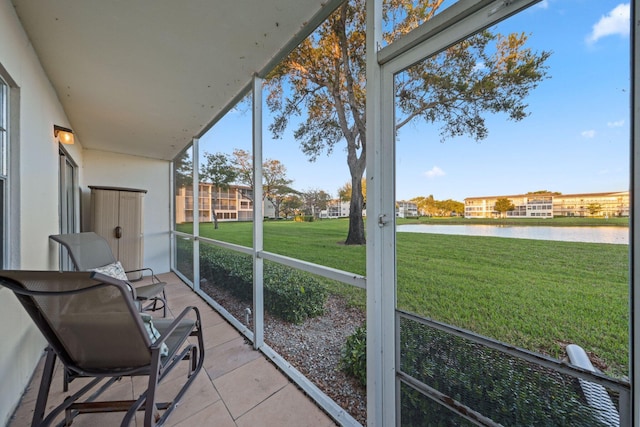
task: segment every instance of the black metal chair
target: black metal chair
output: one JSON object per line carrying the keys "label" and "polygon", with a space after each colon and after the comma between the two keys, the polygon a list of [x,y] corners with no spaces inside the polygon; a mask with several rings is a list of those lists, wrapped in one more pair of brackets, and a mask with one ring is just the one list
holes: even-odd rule
{"label": "black metal chair", "polygon": [[[138,410],[145,410],[144,423],[146,427],[163,425],[203,366],[204,350],[200,313],[196,307],[187,307],[174,319],[153,319],[153,325],[159,338],[152,340],[125,282],[94,272],[8,271],[0,271],[0,285],[12,290],[47,340],[46,359],[31,426],[48,426],[65,411],[65,425],[70,425],[72,419],[81,413],[127,411],[120,425],[128,426]],[[45,414],[55,363],[58,357],[71,377],[89,377],[94,378],[59,405]],[[135,400],[113,401],[96,401],[112,382],[127,376],[148,376],[147,389]],[[161,381],[182,361],[188,361],[187,380],[170,402],[156,402],[156,394]]]}
{"label": "black metal chair", "polygon": [[126,277],[126,273],[142,272],[147,271],[151,274],[152,284],[136,286],[136,297],[140,302],[143,310],[155,311],[163,308],[163,316],[166,316],[167,311],[166,295],[164,289],[166,283],[159,280],[150,268],[145,268],[127,271],[120,269],[121,274],[105,273],[110,269],[118,270],[116,266],[117,261],[108,243],[105,239],[94,232],[77,233],[53,235],[49,236],[50,239],[59,243],[66,249],[74,264],[77,271],[98,271],[115,277],[128,282],[130,286],[135,287]]}

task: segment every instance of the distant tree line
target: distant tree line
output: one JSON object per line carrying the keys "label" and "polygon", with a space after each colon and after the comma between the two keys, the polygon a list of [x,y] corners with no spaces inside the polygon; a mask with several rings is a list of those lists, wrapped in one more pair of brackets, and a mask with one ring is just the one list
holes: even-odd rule
{"label": "distant tree line", "polygon": [[445,216],[464,216],[464,203],[450,199],[444,200],[435,200],[432,194],[427,197],[419,196],[420,197],[415,197],[409,200],[409,201],[417,204],[419,215],[432,216],[436,216],[440,217]]}

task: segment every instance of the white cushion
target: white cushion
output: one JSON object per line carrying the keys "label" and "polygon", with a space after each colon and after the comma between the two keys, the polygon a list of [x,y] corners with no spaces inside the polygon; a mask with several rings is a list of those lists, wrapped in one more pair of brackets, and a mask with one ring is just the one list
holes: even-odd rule
{"label": "white cushion", "polygon": [[[141,317],[146,330],[152,343],[154,343],[161,335],[159,331],[158,331],[153,324],[151,315],[144,313],[140,313]],[[168,356],[168,347],[165,343],[161,343],[160,352],[161,356]]]}
{"label": "white cushion", "polygon": [[90,270],[98,272],[123,281],[127,281],[128,278],[120,262],[116,261],[115,263],[110,264],[100,267],[92,269]]}

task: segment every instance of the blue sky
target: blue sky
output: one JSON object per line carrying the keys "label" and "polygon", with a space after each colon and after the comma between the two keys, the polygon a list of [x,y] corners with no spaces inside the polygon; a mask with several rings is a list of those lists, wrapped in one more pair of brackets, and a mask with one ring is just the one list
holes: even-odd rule
{"label": "blue sky", "polygon": [[[462,201],[465,197],[518,194],[545,189],[566,194],[627,190],[629,186],[629,3],[604,0],[546,0],[499,24],[496,30],[505,33],[517,31],[529,34],[528,46],[537,51],[553,51],[548,63],[550,78],[542,82],[527,99],[530,115],[520,122],[510,122],[502,115],[487,117],[489,136],[479,143],[465,136],[440,142],[437,126],[418,122],[401,129],[396,146],[396,197],[399,201],[432,194],[437,200],[452,199]],[[265,116],[264,157],[280,160],[286,167],[294,188],[303,191],[313,188],[322,189],[335,196],[339,187],[350,181],[344,144],[336,147],[331,155],[322,154],[314,163],[308,161],[293,138],[291,126],[282,140],[273,141],[266,129],[271,120]],[[230,153],[234,148],[251,149],[251,116],[246,112],[233,110],[200,140],[201,151]]]}

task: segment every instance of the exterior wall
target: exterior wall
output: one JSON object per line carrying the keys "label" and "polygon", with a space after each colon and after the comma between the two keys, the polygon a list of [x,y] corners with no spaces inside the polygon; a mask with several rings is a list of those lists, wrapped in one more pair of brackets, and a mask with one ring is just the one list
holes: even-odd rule
{"label": "exterior wall", "polygon": [[486,199],[471,198],[473,199],[465,199],[465,217],[470,218],[484,218],[488,216],[487,201]]}
{"label": "exterior wall", "polygon": [[[58,245],[49,241],[48,236],[59,231],[58,180],[58,146],[53,137],[53,125],[69,126],[65,113],[15,13],[14,7],[9,0],[0,0],[0,71],[8,76],[11,94],[17,94],[18,103],[10,105],[10,176],[9,189],[12,198],[9,208],[10,223],[9,240],[10,256],[8,269],[58,269]],[[45,341],[10,291],[2,288],[0,292],[0,400],[0,425],[6,424],[21,396],[45,347]],[[83,157],[81,142],[77,140],[76,144],[68,147],[69,154],[78,165],[81,180]]]}
{"label": "exterior wall", "polygon": [[82,226],[83,230],[88,230],[90,226],[89,218],[90,194],[89,185],[137,188],[147,190],[143,203],[144,260],[143,265],[153,269],[156,274],[170,271],[170,242],[169,225],[171,220],[169,184],[170,180],[170,162],[147,158],[93,150],[85,150],[84,159],[84,179],[81,184],[83,217]]}
{"label": "exterior wall", "polygon": [[[599,193],[570,194],[566,195],[521,195],[465,198],[465,218],[489,218],[500,216],[494,209],[496,201],[501,198],[508,198],[515,206],[515,210],[505,213],[508,218],[551,218],[555,216],[568,216],[589,217],[596,216],[609,217],[618,216],[629,217],[630,206],[629,191],[623,192]],[[591,204],[600,205],[600,211],[595,214],[588,212]]]}

